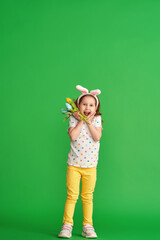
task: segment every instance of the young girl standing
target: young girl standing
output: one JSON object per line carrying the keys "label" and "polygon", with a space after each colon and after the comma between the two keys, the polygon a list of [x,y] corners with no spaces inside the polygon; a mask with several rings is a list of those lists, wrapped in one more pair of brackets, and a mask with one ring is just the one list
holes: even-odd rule
{"label": "young girl standing", "polygon": [[79,109],[80,113],[86,115],[89,123],[87,123],[80,118],[77,111],[70,117],[69,122],[69,126],[68,130],[71,141],[71,149],[68,155],[67,168],[67,197],[65,205],[63,220],[63,225],[58,237],[66,238],[70,238],[72,236],[73,218],[76,203],[79,196],[79,192],[80,178],[82,182],[81,196],[83,207],[83,227],[82,236],[88,238],[97,238],[97,235],[94,229],[93,224],[92,218],[93,208],[93,194],[96,182],[98,158],[100,144],[100,140],[102,133],[102,126],[101,113],[99,112],[100,104],[99,98],[97,96],[102,92],[98,89],[89,92],[87,89],[77,84],[76,88],[83,93],[76,99],[76,104]]}

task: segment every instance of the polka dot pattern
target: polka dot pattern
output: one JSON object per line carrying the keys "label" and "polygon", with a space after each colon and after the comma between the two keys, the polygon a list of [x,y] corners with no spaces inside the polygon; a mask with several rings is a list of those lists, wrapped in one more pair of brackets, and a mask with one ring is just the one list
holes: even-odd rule
{"label": "polka dot pattern", "polygon": [[[83,126],[81,130],[79,135],[75,141],[71,141],[70,145],[71,147],[70,151],[68,155],[68,159],[67,163],[70,165],[84,168],[88,168],[97,166],[98,162],[98,156],[99,152],[100,142],[95,142],[92,137],[86,122],[83,122]],[[93,120],[92,121],[93,126],[98,127],[102,127],[101,122],[101,116],[95,116]],[[71,127],[75,127],[79,121],[76,119],[72,116],[70,116],[69,123],[69,128]]]}

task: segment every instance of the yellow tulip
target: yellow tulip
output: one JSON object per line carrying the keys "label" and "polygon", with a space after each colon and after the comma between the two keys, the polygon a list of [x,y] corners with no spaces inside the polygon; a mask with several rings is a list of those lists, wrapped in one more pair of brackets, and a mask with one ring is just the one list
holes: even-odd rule
{"label": "yellow tulip", "polygon": [[66,98],[66,100],[70,105],[72,102],[72,100],[70,98]]}

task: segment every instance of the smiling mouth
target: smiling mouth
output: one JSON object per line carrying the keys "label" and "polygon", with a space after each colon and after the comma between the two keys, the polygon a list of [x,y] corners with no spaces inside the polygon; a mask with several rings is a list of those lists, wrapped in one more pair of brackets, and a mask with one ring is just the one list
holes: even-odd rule
{"label": "smiling mouth", "polygon": [[84,112],[84,115],[88,116],[90,113],[91,112]]}

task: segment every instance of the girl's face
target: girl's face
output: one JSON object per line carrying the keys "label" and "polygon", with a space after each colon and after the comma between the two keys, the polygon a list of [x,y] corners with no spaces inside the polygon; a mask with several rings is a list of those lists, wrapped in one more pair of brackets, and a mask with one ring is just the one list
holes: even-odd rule
{"label": "girl's face", "polygon": [[81,114],[83,114],[87,116],[88,116],[94,112],[95,112],[97,108],[96,105],[96,101],[94,97],[90,96],[87,96],[83,97],[83,98],[80,103],[80,105],[78,105],[79,111],[80,109]]}

